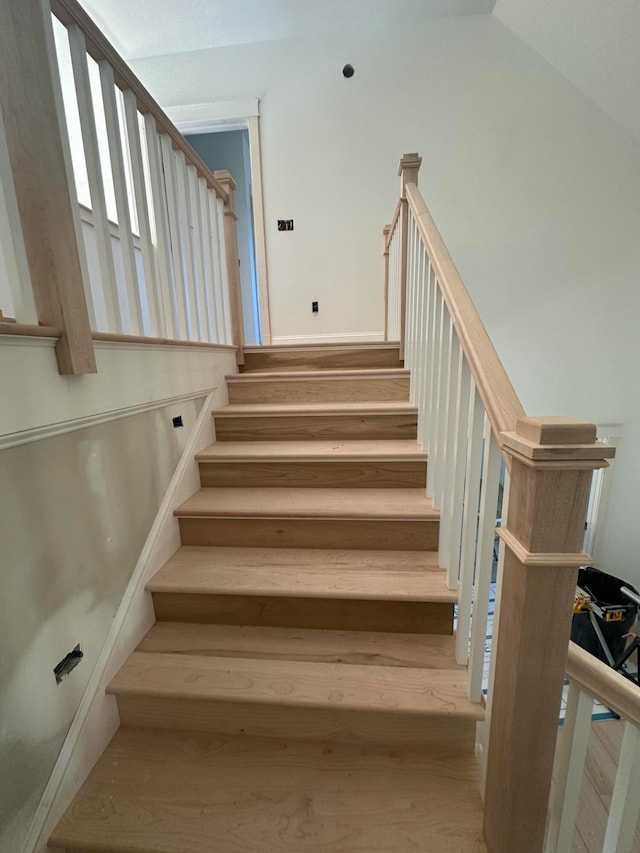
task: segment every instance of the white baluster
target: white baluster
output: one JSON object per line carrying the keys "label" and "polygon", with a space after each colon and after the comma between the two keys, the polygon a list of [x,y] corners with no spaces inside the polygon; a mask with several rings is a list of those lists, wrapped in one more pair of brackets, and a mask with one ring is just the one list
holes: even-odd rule
{"label": "white baluster", "polygon": [[128,322],[124,324],[124,330],[136,334],[142,334],[145,330],[143,324],[143,308],[140,296],[133,238],[133,232],[125,174],[125,166],[121,142],[121,134],[118,116],[113,68],[108,61],[104,60],[99,63],[100,80],[107,133],[108,145],[118,222],[118,231],[129,311]]}
{"label": "white baluster", "polygon": [[144,119],[147,158],[149,173],[150,203],[150,239],[157,266],[157,280],[161,293],[160,301],[164,309],[166,335],[170,338],[180,338],[179,325],[179,314],[176,289],[174,284],[167,212],[167,199],[165,190],[160,148],[160,138],[157,131],[155,117],[150,114],[145,114]]}
{"label": "white baluster", "polygon": [[[415,383],[415,402],[418,408],[418,422],[421,423],[424,398],[424,390],[423,375],[425,367],[426,335],[426,286],[425,275],[426,255],[421,240],[419,240],[418,249],[417,288],[416,329]],[[420,427],[418,427],[418,441],[420,438]]]}
{"label": "white baluster", "polygon": [[[492,634],[487,697],[484,722],[478,727],[480,752],[477,751],[480,765],[480,788],[483,801],[486,783],[487,763],[491,717],[494,692],[496,651],[499,641],[499,631],[501,604],[501,594],[505,555],[505,542],[500,538],[498,545],[499,549],[495,590],[494,613]],[[504,476],[501,524],[505,528],[507,524],[510,484],[510,477],[508,469],[504,468]]]}
{"label": "white baluster", "polygon": [[451,461],[453,487],[448,492],[448,512],[450,516],[448,550],[449,560],[447,574],[447,584],[450,589],[454,589],[458,586],[460,566],[460,553],[462,529],[462,519],[466,462],[466,449],[468,422],[469,392],[471,377],[470,370],[458,341],[456,396],[452,406],[454,410]]}
{"label": "white baluster", "polygon": [[545,853],[563,853],[572,849],[586,757],[592,722],[593,699],[574,684],[570,682],[564,724],[559,728],[550,801]]}
{"label": "white baluster", "polygon": [[395,337],[398,341],[400,337],[401,320],[400,322],[401,302],[400,294],[401,286],[401,245],[399,225],[400,219],[396,228],[395,243],[395,262],[396,266],[395,283],[395,309],[394,313],[395,325]]}
{"label": "white baluster", "polygon": [[461,355],[461,348],[451,322],[450,323],[449,362],[447,369],[444,438],[444,459],[442,485],[442,495],[439,542],[439,565],[447,570],[447,584],[449,588],[455,589],[457,585],[457,577],[458,569],[457,562],[452,566],[450,534],[452,521],[452,498],[455,482],[455,449],[457,436],[456,431],[456,403],[460,378],[459,363]]}
{"label": "white baluster", "polygon": [[230,284],[227,266],[227,261],[224,222],[224,204],[222,199],[218,197],[216,205],[217,209],[217,219],[219,247],[219,253],[221,264],[221,275],[222,287],[223,309],[225,325],[225,335],[224,342],[227,344],[233,344],[233,333],[231,321],[231,311]]}
{"label": "white baluster", "polygon": [[446,407],[447,380],[451,350],[451,322],[447,306],[442,298],[441,315],[440,340],[437,379],[437,392],[435,416],[435,468],[433,486],[433,503],[435,508],[440,509],[442,503],[446,445],[446,420],[447,416]]}
{"label": "white baluster", "polygon": [[[406,288],[405,311],[405,353],[404,362],[405,368],[411,370],[413,366],[413,325],[415,316],[413,308],[413,301],[415,292],[414,265],[414,241],[415,237],[411,210],[407,208],[406,225],[408,231],[407,238]],[[414,383],[410,377],[410,400],[414,403]]]}
{"label": "white baluster", "polygon": [[202,251],[202,240],[200,224],[197,173],[193,165],[187,164],[188,209],[187,213],[189,226],[191,250],[193,259],[194,281],[198,319],[199,337],[201,341],[211,340],[207,322],[207,309],[205,293],[204,270]]}
{"label": "white baluster", "polygon": [[411,386],[412,394],[411,398],[412,402],[416,403],[417,397],[417,383],[416,366],[419,355],[418,350],[418,326],[419,318],[418,314],[419,296],[419,237],[415,223],[411,214],[410,219],[412,231],[412,264],[411,268],[412,284],[411,317],[411,338],[410,342],[411,350],[411,359],[412,371]]}
{"label": "white baluster", "polygon": [[420,408],[418,414],[418,440],[422,447],[428,451],[428,425],[429,413],[431,368],[430,357],[432,346],[432,334],[435,291],[435,284],[430,261],[427,256],[424,285],[425,291],[424,345],[422,352],[422,368],[421,381],[422,387]]}
{"label": "white baluster", "polygon": [[19,323],[33,325],[38,323],[20,217],[17,202],[3,120],[0,111],[0,243],[12,305],[13,316]]}
{"label": "white baluster", "polygon": [[434,291],[432,311],[432,320],[430,336],[430,350],[428,355],[429,387],[425,438],[428,455],[427,484],[427,496],[433,499],[437,464],[437,426],[438,422],[437,411],[437,403],[440,363],[440,351],[441,343],[443,302],[441,293],[436,279],[434,283]]}
{"label": "white baluster", "polygon": [[467,447],[460,570],[456,642],[456,661],[462,665],[467,664],[469,657],[469,647],[471,612],[471,605],[473,594],[478,514],[483,444],[484,409],[472,379],[469,393]]}
{"label": "white baluster", "polygon": [[602,853],[631,853],[638,848],[634,848],[634,838],[640,812],[640,730],[631,723],[626,722],[620,754],[618,769],[616,777]]}
{"label": "white baluster", "polygon": [[199,211],[204,269],[204,287],[205,291],[208,340],[214,343],[218,341],[215,317],[214,292],[213,251],[207,199],[208,186],[204,178],[198,177],[198,193]]}
{"label": "white baluster", "polygon": [[145,328],[151,336],[165,337],[168,333],[164,314],[169,312],[164,304],[163,293],[159,286],[153,249],[147,185],[145,179],[144,162],[141,143],[137,104],[134,93],[127,89],[123,94],[123,102],[130,158],[134,200],[140,234],[143,265],[144,287],[148,312]]}
{"label": "white baluster", "polygon": [[97,246],[102,286],[102,296],[104,301],[107,321],[107,331],[119,333],[123,331],[123,315],[118,294],[105,191],[100,160],[98,139],[93,102],[91,91],[84,34],[76,24],[68,28],[69,45],[82,133],[83,143],[92,208],[92,216]]}
{"label": "white baluster", "polygon": [[223,249],[220,240],[218,225],[218,199],[214,190],[208,187],[207,192],[208,223],[213,266],[214,298],[214,315],[216,330],[216,338],[218,343],[226,343],[226,327],[224,296],[224,285],[221,254]]}
{"label": "white baluster", "polygon": [[179,218],[179,201],[176,170],[176,162],[170,137],[166,134],[161,134],[161,148],[167,207],[167,211],[171,250],[171,256],[179,320],[178,331],[179,339],[189,340],[189,313],[187,301],[187,291],[183,261],[183,253],[181,245]]}
{"label": "white baluster", "polygon": [[482,695],[482,686],[484,666],[491,579],[495,543],[496,515],[502,454],[489,420],[485,417],[483,466],[478,527],[478,541],[476,554],[475,575],[469,670],[469,698],[474,702],[480,702]]}
{"label": "white baluster", "polygon": [[190,198],[187,163],[182,151],[174,151],[174,159],[176,166],[176,174],[178,194],[178,220],[180,231],[180,241],[185,277],[186,292],[187,296],[190,340],[195,341],[200,340],[199,329],[199,314],[193,254],[192,235],[189,218]]}
{"label": "white baluster", "polygon": [[443,316],[443,336],[441,365],[439,381],[438,406],[437,414],[438,418],[438,457],[440,461],[436,474],[435,492],[434,503],[437,502],[437,507],[442,508],[444,499],[445,485],[445,476],[447,460],[447,442],[448,402],[450,391],[449,385],[450,377],[450,365],[453,347],[453,333],[452,322],[448,310],[445,305]]}
{"label": "white baluster", "polygon": [[389,300],[389,324],[390,328],[389,335],[391,340],[398,340],[397,311],[397,293],[398,265],[397,240],[394,232],[390,245],[390,265]]}

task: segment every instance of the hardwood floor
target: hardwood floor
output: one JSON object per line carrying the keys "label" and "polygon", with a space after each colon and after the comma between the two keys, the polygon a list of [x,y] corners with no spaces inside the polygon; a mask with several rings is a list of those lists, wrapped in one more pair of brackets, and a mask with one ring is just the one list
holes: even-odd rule
{"label": "hardwood floor", "polygon": [[83,799],[72,807],[58,826],[52,840],[52,853],[110,853],[115,850],[130,853],[183,853],[194,850],[221,853],[410,853],[487,853],[481,834],[481,805],[477,790],[477,773],[474,755],[436,756],[417,751],[271,739],[251,739],[201,733],[127,729],[121,728],[85,786]]}
{"label": "hardwood floor", "polygon": [[[611,801],[624,729],[624,721],[614,720],[601,720],[593,723],[587,756],[580,799],[573,853],[598,853],[602,851],[608,813]],[[636,831],[633,851],[640,851],[640,824]]]}

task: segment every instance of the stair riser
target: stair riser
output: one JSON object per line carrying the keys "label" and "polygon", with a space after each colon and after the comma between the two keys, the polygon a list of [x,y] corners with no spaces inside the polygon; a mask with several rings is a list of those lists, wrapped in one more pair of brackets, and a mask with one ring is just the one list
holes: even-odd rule
{"label": "stair riser", "polygon": [[439,522],[434,520],[400,521],[396,520],[324,519],[294,519],[189,517],[179,519],[182,545],[296,548],[317,548],[391,550],[403,550],[407,551],[424,550],[435,551],[438,547]]}
{"label": "stair riser", "polygon": [[341,462],[325,461],[318,462],[296,461],[268,462],[200,462],[200,479],[202,487],[287,487],[292,487],[405,488],[425,486],[426,480],[426,461],[400,461],[380,462],[371,460]]}
{"label": "stair riser", "polygon": [[331,440],[402,439],[416,440],[417,434],[417,416],[413,414],[374,414],[370,415],[324,415],[316,416],[294,415],[262,417],[249,417],[239,416],[215,418],[216,439],[220,441],[296,440],[325,439]]}
{"label": "stair riser", "polygon": [[117,696],[121,725],[127,727],[160,728],[284,738],[288,740],[315,740],[380,744],[390,747],[415,746],[435,754],[450,754],[467,753],[473,749],[476,724],[473,720],[440,716],[388,712],[348,711],[332,708],[293,707],[286,704],[184,699],[133,695]]}
{"label": "stair riser", "polygon": [[345,379],[265,380],[259,381],[244,380],[228,382],[229,404],[257,403],[290,404],[348,402],[409,401],[409,378],[404,376],[392,378],[371,378],[357,377]]}
{"label": "stair riser", "polygon": [[241,372],[265,372],[326,369],[330,370],[345,369],[371,369],[384,368],[399,369],[403,367],[403,362],[399,358],[399,348],[392,349],[366,350],[350,352],[346,350],[336,351],[323,351],[263,353],[245,352],[245,362]]}
{"label": "stair riser", "polygon": [[209,623],[225,625],[241,625],[267,627],[281,627],[419,634],[453,634],[453,604],[437,602],[421,602],[307,598],[175,593],[152,593],[157,621]]}

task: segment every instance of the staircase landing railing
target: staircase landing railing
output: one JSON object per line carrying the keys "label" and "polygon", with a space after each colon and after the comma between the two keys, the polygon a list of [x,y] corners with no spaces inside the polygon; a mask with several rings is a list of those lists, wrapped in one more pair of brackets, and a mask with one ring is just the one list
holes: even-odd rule
{"label": "staircase landing railing", "polygon": [[[94,339],[181,342],[202,345],[235,346],[242,362],[243,330],[234,206],[235,183],[228,172],[211,173],[76,0],[5,0],[0,33],[0,263],[5,279],[0,310],[17,321],[9,324],[0,319],[0,334],[45,334],[59,339],[56,348],[60,373],[79,374],[95,372]],[[81,185],[90,208],[81,219],[78,191]]]}
{"label": "staircase landing railing", "polygon": [[[419,438],[428,453],[427,494],[441,513],[439,555],[450,588],[459,590],[456,636],[457,662],[468,665],[469,699],[486,703],[485,733],[478,742],[483,778],[485,840],[491,853],[539,853],[543,852],[561,697],[565,674],[578,567],[591,561],[582,548],[592,471],[605,466],[614,449],[596,442],[596,426],[564,417],[527,417],[507,374],[417,187],[421,158],[409,153],[400,161],[401,192],[392,223],[385,228],[385,297],[388,339],[399,339],[406,366],[411,369],[411,399],[417,404]],[[487,672],[486,652],[490,610],[494,608],[490,664]],[[493,582],[497,518],[501,543],[496,578]]]}

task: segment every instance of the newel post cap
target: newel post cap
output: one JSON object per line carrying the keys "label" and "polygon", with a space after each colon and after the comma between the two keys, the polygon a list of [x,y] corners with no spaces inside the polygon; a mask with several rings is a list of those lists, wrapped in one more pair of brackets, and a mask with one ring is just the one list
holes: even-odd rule
{"label": "newel post cap", "polygon": [[234,191],[237,189],[237,185],[231,173],[227,170],[214,170],[214,176],[218,182],[224,185],[225,187]]}
{"label": "newel post cap", "polygon": [[594,424],[563,416],[534,416],[518,418],[516,422],[516,433],[522,437],[542,445],[590,444],[596,441],[597,429]]}
{"label": "newel post cap", "polygon": [[504,450],[531,467],[546,467],[552,462],[556,467],[565,463],[565,467],[591,469],[607,466],[606,459],[615,456],[615,447],[597,442],[597,429],[594,424],[567,417],[557,416],[518,417],[514,432],[501,432],[500,437]]}
{"label": "newel post cap", "polygon": [[214,176],[220,185],[222,186],[226,193],[226,197],[224,201],[225,215],[233,215],[236,219],[234,203],[234,196],[237,185],[231,173],[227,170],[214,170]]}
{"label": "newel post cap", "polygon": [[404,189],[407,183],[413,183],[417,185],[418,181],[418,173],[423,159],[416,153],[404,154],[399,164],[398,174],[401,178],[401,185],[402,197],[404,197]]}

